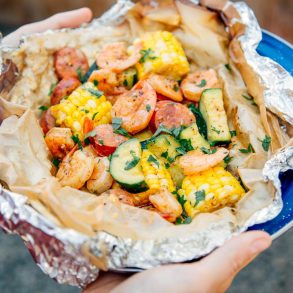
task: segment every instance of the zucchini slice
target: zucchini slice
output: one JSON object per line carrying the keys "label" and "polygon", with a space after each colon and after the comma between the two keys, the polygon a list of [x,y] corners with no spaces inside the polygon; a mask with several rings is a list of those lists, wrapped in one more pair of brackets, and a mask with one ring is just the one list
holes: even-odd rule
{"label": "zucchini slice", "polygon": [[195,150],[199,148],[204,147],[208,149],[210,149],[210,145],[201,134],[200,134],[196,123],[193,123],[188,127],[181,131],[180,135],[180,139],[183,139],[190,140],[190,142],[192,146]]}
{"label": "zucchini slice", "polygon": [[112,155],[110,166],[110,172],[113,178],[123,187],[129,191],[135,192],[146,191],[147,187],[143,173],[141,167],[141,161],[140,163],[142,149],[140,143],[138,139],[134,138],[127,141],[121,144]]}
{"label": "zucchini slice", "polygon": [[214,88],[203,91],[200,101],[200,110],[206,122],[207,126],[207,137],[209,142],[214,144],[221,143],[229,143],[231,139],[230,131],[229,130],[227,120],[227,116],[224,108],[223,101],[223,94],[222,89]]}
{"label": "zucchini slice", "polygon": [[176,148],[181,147],[179,143],[175,138],[168,134],[162,134],[157,137],[153,140],[151,140],[147,143],[146,148],[159,158],[165,163],[172,163],[175,161],[176,157],[180,155],[176,149]]}

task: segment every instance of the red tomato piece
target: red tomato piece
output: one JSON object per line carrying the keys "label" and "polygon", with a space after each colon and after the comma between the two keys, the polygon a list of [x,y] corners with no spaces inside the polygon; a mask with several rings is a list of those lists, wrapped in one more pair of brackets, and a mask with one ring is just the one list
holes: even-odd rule
{"label": "red tomato piece", "polygon": [[80,72],[83,76],[86,73],[89,68],[89,65],[87,59],[85,55],[81,50],[73,48],[67,47],[65,47],[55,52],[54,57],[54,65],[56,73],[60,79],[62,79],[66,77],[74,77],[78,78],[78,70],[80,70]]}

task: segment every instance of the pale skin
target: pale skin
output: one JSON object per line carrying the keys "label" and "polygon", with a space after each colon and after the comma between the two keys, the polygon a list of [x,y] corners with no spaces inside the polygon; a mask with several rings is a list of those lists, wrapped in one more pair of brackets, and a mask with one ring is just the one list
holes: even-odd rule
{"label": "pale skin", "polygon": [[[127,275],[112,273],[101,273],[98,279],[87,288],[83,293],[90,293],[95,292],[104,293],[108,292],[115,293],[149,292],[156,293],[166,292],[171,293],[212,293],[225,292],[230,286],[233,280],[238,273],[261,253],[271,245],[271,238],[267,233],[259,231],[252,231],[241,234],[240,236],[234,237],[221,247],[217,249],[208,256],[197,262],[186,264],[175,264],[162,266],[135,274],[131,276]],[[68,27],[77,27],[83,23],[89,22],[92,18],[92,13],[90,9],[86,8],[85,8],[58,14],[42,21],[24,26],[4,38],[3,43],[9,46],[16,46],[22,36],[27,34],[44,31],[48,29],[58,29]]]}

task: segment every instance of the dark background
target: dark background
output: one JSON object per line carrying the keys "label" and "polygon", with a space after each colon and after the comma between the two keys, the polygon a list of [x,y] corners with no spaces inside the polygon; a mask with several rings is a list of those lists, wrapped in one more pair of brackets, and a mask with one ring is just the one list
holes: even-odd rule
{"label": "dark background", "polygon": [[[246,268],[238,275],[228,293],[289,293],[293,292],[293,280],[292,276],[293,268],[293,233],[291,231],[274,241],[272,247],[263,254]],[[79,289],[63,285],[59,285],[54,281],[42,273],[38,266],[34,263],[29,253],[18,236],[14,236],[8,235],[0,231],[0,292],[5,293],[19,292],[20,293],[31,293],[38,292],[47,293],[80,292]],[[111,0],[34,0],[0,0],[0,31],[5,34],[9,33],[21,25],[27,23],[43,19],[55,13],[85,6],[92,8],[95,16],[99,15],[115,1]],[[293,42],[293,0],[248,0],[249,5],[253,8],[257,16],[262,27],[267,29],[281,36],[291,42]]]}

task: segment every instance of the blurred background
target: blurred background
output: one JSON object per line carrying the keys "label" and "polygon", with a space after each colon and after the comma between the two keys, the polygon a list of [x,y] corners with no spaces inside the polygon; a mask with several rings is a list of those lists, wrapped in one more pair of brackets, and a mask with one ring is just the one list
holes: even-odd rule
{"label": "blurred background", "polygon": [[[293,292],[293,280],[292,276],[293,268],[293,233],[291,231],[274,241],[272,247],[240,273],[236,279],[228,292],[233,293],[289,293]],[[27,250],[18,236],[7,235],[0,230],[0,292],[5,293],[20,292],[18,293],[35,292],[50,293],[77,292],[81,290],[69,286],[59,285],[42,273],[40,269],[36,266]],[[0,0],[0,31],[5,35],[24,24],[43,19],[55,13],[82,7],[87,6],[93,10],[95,16],[98,16],[115,2],[114,0],[6,0]],[[293,41],[293,0],[248,0],[247,3],[253,8],[261,26],[270,31],[277,34],[292,43]]]}

